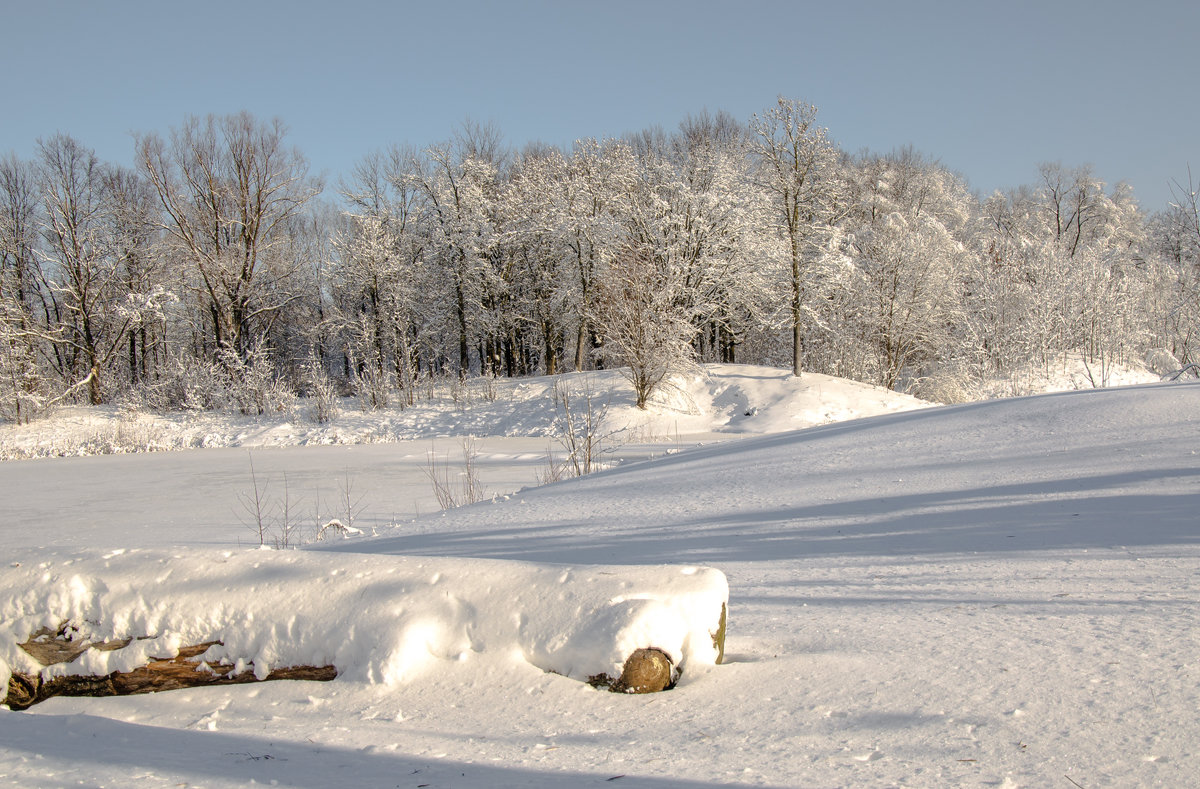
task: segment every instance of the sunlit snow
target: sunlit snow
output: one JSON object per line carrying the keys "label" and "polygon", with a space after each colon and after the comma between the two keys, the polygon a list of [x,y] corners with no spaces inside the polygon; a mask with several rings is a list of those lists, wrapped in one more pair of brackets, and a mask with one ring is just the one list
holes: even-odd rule
{"label": "sunlit snow", "polygon": [[[136,625],[187,641],[220,628],[246,658],[332,660],[348,669],[333,683],[277,682],[105,699],[51,699],[23,713],[0,711],[0,782],[14,786],[241,786],[256,783],[424,787],[565,786],[1179,786],[1191,784],[1200,736],[1197,607],[1200,597],[1200,384],[1184,383],[1075,392],[898,413],[872,405],[889,394],[827,379],[820,389],[841,399],[814,415],[787,391],[818,382],[746,369],[726,368],[667,415],[636,455],[590,477],[533,488],[536,450],[517,430],[488,432],[484,452],[525,469],[479,504],[414,520],[393,489],[417,491],[428,444],[254,450],[255,468],[308,500],[314,481],[335,501],[340,478],[364,493],[364,536],[313,543],[317,551],[252,551],[236,497],[249,484],[244,449],[0,463],[0,493],[15,506],[4,520],[3,629],[10,639],[65,612],[110,614],[97,637]],[[593,689],[575,675],[593,667],[560,665],[519,618],[545,615],[545,638],[621,640],[632,618],[596,619],[580,603],[670,602],[699,589],[704,618],[728,581],[729,627],[724,664],[699,659],[671,692],[631,697]],[[446,436],[458,432],[452,411],[438,418]],[[457,415],[464,425],[486,421],[467,406]],[[590,577],[608,585],[603,590],[573,585]],[[590,661],[598,650],[594,640],[576,653]],[[415,593],[413,612],[395,610]],[[527,408],[510,400],[513,421]],[[341,516],[330,503],[321,522]],[[580,596],[560,601],[560,586]]]}

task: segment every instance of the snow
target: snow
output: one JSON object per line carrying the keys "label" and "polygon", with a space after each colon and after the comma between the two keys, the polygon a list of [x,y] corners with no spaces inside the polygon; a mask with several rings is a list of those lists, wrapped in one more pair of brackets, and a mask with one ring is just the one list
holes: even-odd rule
{"label": "snow", "polygon": [[1147,364],[1089,363],[1080,354],[1070,353],[1044,365],[1028,364],[1009,372],[1007,376],[986,381],[979,387],[978,399],[1029,395],[1033,394],[1136,385],[1158,382],[1162,377],[1179,369],[1180,363],[1165,351],[1161,350],[1148,355]]}
{"label": "snow", "polygon": [[720,571],[694,567],[573,567],[463,559],[417,559],[288,551],[167,552],[133,550],[100,557],[45,561],[10,568],[0,580],[0,683],[6,687],[10,670],[36,674],[40,667],[18,646],[44,627],[54,631],[67,621],[76,627],[71,640],[81,643],[133,639],[125,648],[88,651],[74,661],[51,666],[41,673],[47,678],[68,674],[101,676],[146,665],[150,658],[174,658],[182,646],[220,641],[196,660],[211,664],[251,663],[260,680],[276,666],[335,666],[344,680],[386,685],[415,681],[439,660],[522,660],[540,669],[583,680],[601,674],[618,677],[625,659],[637,648],[656,646],[683,671],[716,663],[714,639],[729,589]]}
{"label": "snow", "polygon": [[[767,433],[925,406],[924,401],[876,387],[812,373],[799,379],[774,368],[732,365],[708,365],[702,373],[674,379],[655,396],[651,410],[636,409],[632,392],[619,371],[603,371],[521,379],[480,379],[460,384],[421,387],[415,405],[363,412],[354,407],[356,400],[345,400],[335,421],[324,425],[307,420],[303,403],[293,413],[254,418],[213,412],[157,414],[113,406],[64,408],[54,418],[26,425],[0,424],[0,460],[207,448],[353,445],[441,439],[469,435],[480,437],[542,437],[552,442],[563,421],[555,406],[554,389],[557,382],[581,405],[590,391],[596,408],[606,412],[606,428],[615,443],[657,441],[710,432]],[[754,417],[745,416],[751,408],[760,411]]]}
{"label": "snow", "polygon": [[[316,481],[332,494],[347,475],[367,494],[360,526],[377,536],[326,540],[307,551],[248,551],[232,494],[246,485],[245,448],[0,463],[0,496],[19,505],[2,524],[1,623],[8,640],[67,611],[112,611],[108,628],[159,623],[155,636],[188,640],[216,619],[254,622],[221,634],[252,659],[331,658],[346,669],[333,683],[278,682],[106,699],[54,698],[23,713],[0,711],[0,784],[121,786],[368,785],[448,787],[648,786],[1183,786],[1193,783],[1200,731],[1200,639],[1195,612],[1200,601],[1200,385],[1194,382],[1083,391],[893,413],[878,404],[887,394],[834,381],[727,366],[701,385],[684,382],[646,428],[673,442],[613,453],[627,461],[586,478],[522,490],[509,462],[530,473],[546,437],[507,437],[499,427],[480,442],[495,477],[495,500],[414,519],[400,501],[415,491],[428,438],[407,444],[255,449],[257,473],[307,492]],[[633,622],[690,621],[693,635],[709,630],[723,578],[728,582],[729,628],[722,666],[666,625],[691,667],[669,693],[628,696],[595,690],[578,679],[606,643],[636,644]],[[513,612],[543,616],[561,651],[514,624]],[[830,421],[840,413],[880,415],[790,432],[771,431]],[[455,411],[444,409],[437,430],[453,436]],[[512,424],[534,409],[511,398]],[[419,673],[388,673],[417,655]],[[824,405],[807,406],[794,389],[803,386]],[[469,406],[457,416],[473,429],[481,422]],[[605,394],[623,384],[601,379],[591,387]],[[430,636],[414,614],[428,608]]]}

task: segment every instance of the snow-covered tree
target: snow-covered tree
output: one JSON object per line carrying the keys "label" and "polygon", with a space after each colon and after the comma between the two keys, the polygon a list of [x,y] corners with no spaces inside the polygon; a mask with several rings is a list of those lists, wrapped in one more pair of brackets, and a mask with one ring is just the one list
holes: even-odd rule
{"label": "snow-covered tree", "polygon": [[968,224],[971,202],[959,179],[907,148],[893,154],[866,158],[857,166],[859,203],[852,225],[849,248],[855,266],[860,273],[866,334],[875,355],[874,368],[878,383],[893,389],[903,376],[917,377],[939,363],[956,356],[956,329],[961,323],[962,298],[959,272],[966,270],[970,255],[958,237]]}
{"label": "snow-covered tree", "polygon": [[571,243],[563,197],[569,190],[567,161],[557,149],[532,148],[523,152],[513,167],[498,208],[502,253],[508,261],[510,298],[509,304],[517,319],[508,325],[519,333],[523,329],[530,334],[526,356],[540,360],[540,369],[551,376],[560,372],[565,362],[566,346],[573,327],[582,324]]}
{"label": "snow-covered tree", "polygon": [[735,350],[747,330],[768,323],[774,298],[772,273],[762,262],[770,253],[761,219],[769,207],[765,196],[752,179],[744,128],[726,113],[702,114],[686,118],[673,138],[671,159],[678,174],[671,201],[675,236],[684,277],[683,293],[697,331],[697,351],[702,358],[733,362]]}
{"label": "snow-covered tree", "polygon": [[130,385],[135,386],[153,379],[166,355],[169,312],[178,302],[180,283],[171,279],[159,253],[158,208],[154,188],[133,170],[110,165],[103,173],[104,190],[108,208],[105,215],[119,274],[122,300],[116,307],[117,316],[126,322],[126,368]]}
{"label": "snow-covered tree", "polygon": [[565,239],[570,251],[575,284],[575,311],[580,318],[576,332],[574,367],[577,371],[587,368],[590,356],[600,343],[591,322],[596,301],[597,277],[603,261],[615,255],[621,238],[617,216],[621,214],[636,180],[636,162],[628,145],[617,141],[599,142],[590,139],[577,142],[569,160],[568,172],[559,201]]}
{"label": "snow-covered tree", "polygon": [[599,280],[592,318],[600,337],[600,353],[607,367],[622,367],[634,389],[637,407],[645,409],[653,392],[672,374],[688,369],[691,365],[694,325],[679,307],[677,288],[678,282],[667,261],[653,248],[630,246],[607,265],[605,276]]}
{"label": "snow-covered tree", "polygon": [[19,422],[28,421],[39,412],[48,395],[42,373],[40,352],[45,346],[43,327],[49,313],[44,293],[40,291],[39,262],[35,253],[38,241],[37,216],[40,201],[33,167],[12,154],[0,159],[0,417]]}
{"label": "snow-covered tree", "polygon": [[782,258],[788,273],[789,296],[788,317],[792,332],[792,372],[798,376],[803,370],[805,336],[811,322],[810,302],[820,296],[820,269],[830,247],[829,236],[845,207],[838,172],[838,151],[827,137],[826,130],[816,125],[817,107],[799,101],[786,99],[780,96],[775,106],[752,118],[750,124],[753,153],[757,161],[757,182],[769,202],[770,223],[783,247]]}
{"label": "snow-covered tree", "polygon": [[413,271],[420,262],[405,256],[402,241],[405,230],[399,218],[369,214],[350,216],[349,226],[334,244],[340,254],[334,280],[342,324],[347,337],[347,363],[361,400],[372,408],[389,405],[390,392],[397,386],[406,391],[410,402],[413,379],[413,350],[410,345],[416,284]]}
{"label": "snow-covered tree", "polygon": [[[496,269],[495,205],[498,198],[502,158],[498,135],[493,128],[467,124],[451,142],[432,146],[425,151],[414,171],[415,181],[422,192],[424,220],[428,225],[431,259],[444,276],[443,285],[452,313],[452,326],[457,338],[457,361],[459,374],[465,376],[471,371],[471,348],[485,333],[487,302],[496,299],[503,290],[503,281]],[[479,371],[490,369],[494,360],[486,349],[482,349]]]}
{"label": "snow-covered tree", "polygon": [[1200,200],[1197,196],[1200,186],[1194,182],[1189,169],[1186,181],[1173,183],[1173,202],[1168,209],[1155,217],[1152,223],[1149,242],[1156,251],[1161,262],[1157,300],[1157,329],[1160,342],[1175,358],[1181,366],[1200,362]]}
{"label": "snow-covered tree", "polygon": [[430,240],[428,223],[423,224],[424,190],[419,179],[420,165],[417,152],[408,147],[392,146],[384,152],[367,156],[356,167],[352,181],[341,189],[351,208],[334,244],[337,252],[332,278],[336,320],[344,328],[345,377],[363,383],[375,382],[369,399],[379,406],[384,393],[378,388],[391,380],[402,389],[405,401],[411,403],[422,347],[430,358],[442,355],[443,349],[434,339],[438,335],[436,313],[444,312],[435,301],[443,296],[437,282],[429,279],[425,264]]}
{"label": "snow-covered tree", "polygon": [[968,396],[984,380],[1081,358],[1102,382],[1113,365],[1155,351],[1182,364],[1200,358],[1200,222],[1190,177],[1171,208],[1147,221],[1127,185],[1106,186],[1089,166],[1040,165],[1031,184],[978,201],[961,178],[910,150],[848,157],[831,142],[811,105],[782,98],[744,125],[725,113],[689,115],[674,132],[655,127],[620,139],[578,140],[568,153],[540,143],[509,155],[493,128],[467,122],[446,142],[418,151],[400,144],[364,158],[342,187],[340,203],[321,203],[303,155],[288,146],[281,121],[261,122],[248,114],[189,119],[165,136],[146,134],[136,141],[137,172],[109,166],[65,134],[46,141],[36,164],[0,158],[0,399],[9,419],[69,398],[106,399],[132,387],[148,404],[206,406],[231,403],[230,372],[306,391],[336,381],[379,406],[426,374],[520,375],[612,365],[629,366],[643,403],[663,370],[701,360],[781,364],[910,388],[938,399]]}

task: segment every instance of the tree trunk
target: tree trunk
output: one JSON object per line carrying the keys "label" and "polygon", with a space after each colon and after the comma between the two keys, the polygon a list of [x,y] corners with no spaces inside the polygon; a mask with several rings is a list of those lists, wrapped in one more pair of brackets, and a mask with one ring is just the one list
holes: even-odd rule
{"label": "tree trunk", "polygon": [[[54,696],[84,696],[97,697],[140,694],[189,687],[251,683],[259,680],[251,667],[235,674],[233,665],[207,665],[198,659],[219,640],[180,648],[176,656],[169,658],[152,658],[147,665],[125,672],[114,672],[105,676],[69,675],[45,679],[39,674],[12,673],[4,701],[11,709],[22,710]],[[67,640],[65,626],[56,633],[43,628],[20,647],[35,660],[45,666],[72,662],[87,650],[110,651],[128,646],[130,639],[97,643]],[[275,668],[263,680],[287,679],[329,681],[337,676],[334,666],[296,666]]]}
{"label": "tree trunk", "polygon": [[801,376],[802,370],[803,348],[803,341],[802,328],[800,324],[800,317],[798,313],[794,315],[793,330],[793,353],[792,374],[797,377]]}
{"label": "tree trunk", "polygon": [[802,273],[799,244],[796,230],[790,231],[791,253],[792,285],[792,303],[791,307],[793,331],[793,355],[792,372],[794,376],[798,377],[802,374],[803,348],[802,314],[803,306],[803,287],[801,278]]}
{"label": "tree trunk", "polygon": [[455,285],[456,299],[456,309],[459,334],[459,372],[460,378],[465,379],[469,373],[469,354],[467,330],[465,297],[461,283],[456,280]]}

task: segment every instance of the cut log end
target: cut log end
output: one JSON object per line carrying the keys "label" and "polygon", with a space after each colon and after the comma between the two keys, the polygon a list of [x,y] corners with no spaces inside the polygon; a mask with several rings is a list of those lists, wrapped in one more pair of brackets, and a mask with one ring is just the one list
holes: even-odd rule
{"label": "cut log end", "polygon": [[677,678],[673,662],[663,650],[651,647],[637,649],[625,661],[621,675],[615,679],[606,674],[600,674],[589,677],[588,681],[593,687],[606,688],[613,692],[634,694],[659,692],[673,687]]}
{"label": "cut log end", "polygon": [[642,648],[634,651],[624,664],[622,673],[612,688],[614,692],[635,693],[650,693],[665,690],[674,685],[673,663],[670,657],[662,650],[655,648]]}

